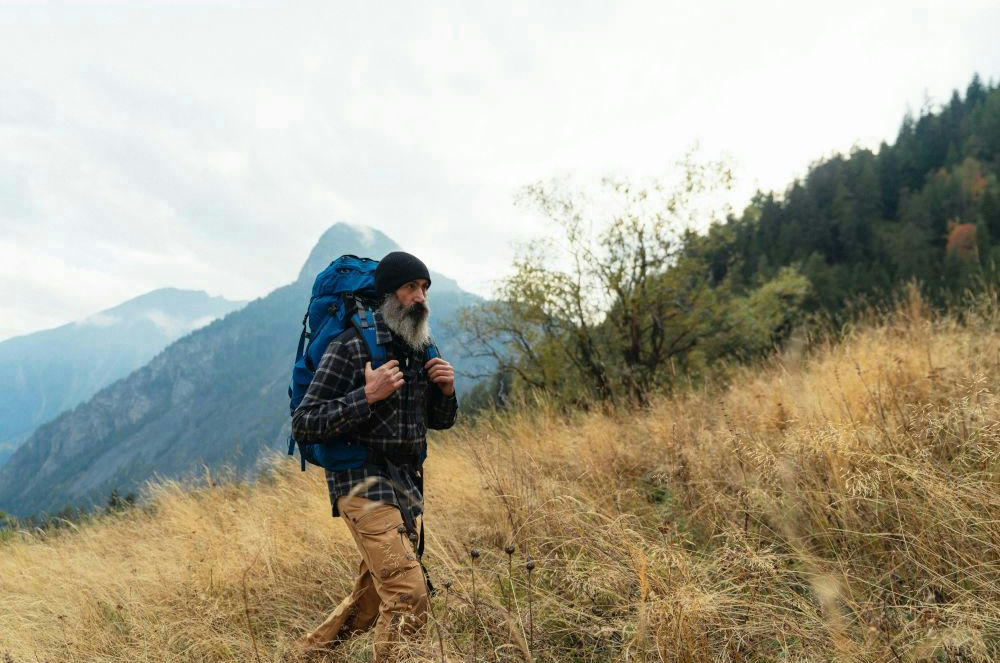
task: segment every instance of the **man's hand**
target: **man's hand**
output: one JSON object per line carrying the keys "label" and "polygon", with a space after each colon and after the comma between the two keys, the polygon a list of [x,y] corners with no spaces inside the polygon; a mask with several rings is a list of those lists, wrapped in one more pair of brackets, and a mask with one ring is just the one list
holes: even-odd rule
{"label": "man's hand", "polygon": [[429,380],[437,385],[438,387],[445,396],[450,396],[455,393],[454,382],[454,374],[453,367],[446,361],[438,356],[426,362],[424,366]]}
{"label": "man's hand", "polygon": [[390,360],[376,369],[372,369],[371,362],[367,362],[365,368],[365,396],[369,405],[387,398],[405,384],[403,376],[398,367],[399,362],[395,360]]}

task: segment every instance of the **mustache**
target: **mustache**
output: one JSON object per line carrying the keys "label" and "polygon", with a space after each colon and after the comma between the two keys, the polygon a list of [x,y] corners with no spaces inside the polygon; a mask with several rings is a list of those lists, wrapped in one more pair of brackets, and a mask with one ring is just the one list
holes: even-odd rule
{"label": "mustache", "polygon": [[415,302],[404,309],[404,314],[411,317],[417,318],[425,316],[429,313],[429,309],[423,302]]}

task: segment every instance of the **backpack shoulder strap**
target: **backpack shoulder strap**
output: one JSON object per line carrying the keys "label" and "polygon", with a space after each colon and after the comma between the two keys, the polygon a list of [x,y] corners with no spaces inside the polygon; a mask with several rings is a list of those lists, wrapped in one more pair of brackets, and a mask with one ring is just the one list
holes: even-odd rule
{"label": "backpack shoulder strap", "polygon": [[377,342],[377,338],[374,315],[370,309],[366,308],[360,308],[352,315],[351,322],[367,345],[371,359],[372,369],[377,368],[386,362],[387,358],[387,353],[386,348]]}
{"label": "backpack shoulder strap", "polygon": [[432,342],[427,345],[425,349],[426,355],[425,361],[428,361],[434,358],[441,357],[441,354],[437,346]]}

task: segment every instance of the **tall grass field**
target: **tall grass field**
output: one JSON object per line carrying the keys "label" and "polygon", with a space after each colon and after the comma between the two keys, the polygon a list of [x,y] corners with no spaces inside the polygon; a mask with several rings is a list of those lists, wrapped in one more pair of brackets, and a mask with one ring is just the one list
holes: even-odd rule
{"label": "tall grass field", "polygon": [[[983,662],[1000,660],[1000,309],[988,302],[958,317],[930,314],[915,294],[896,311],[857,325],[833,340],[812,339],[805,350],[789,348],[763,364],[731,370],[726,381],[657,398],[643,410],[560,412],[543,400],[464,423],[432,439],[427,467],[427,566],[438,589],[430,620],[407,654],[415,661],[596,661]],[[298,461],[276,456],[269,471],[253,484],[208,474],[197,481],[159,483],[140,506],[54,530],[7,530],[0,544],[0,656],[6,661],[282,661],[293,640],[321,621],[349,589],[359,560],[344,524],[333,518],[321,471],[299,472]],[[361,637],[329,653],[328,661],[369,661],[371,638]]]}

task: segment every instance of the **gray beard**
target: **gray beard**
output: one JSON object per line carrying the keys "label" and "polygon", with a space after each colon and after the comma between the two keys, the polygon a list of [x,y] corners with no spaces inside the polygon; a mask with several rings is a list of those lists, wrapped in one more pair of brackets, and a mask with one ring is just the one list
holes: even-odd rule
{"label": "gray beard", "polygon": [[426,347],[430,342],[429,308],[424,303],[425,311],[418,315],[412,315],[413,305],[408,308],[402,305],[394,293],[388,293],[379,309],[383,319],[389,328],[408,345],[415,350],[420,350]]}

